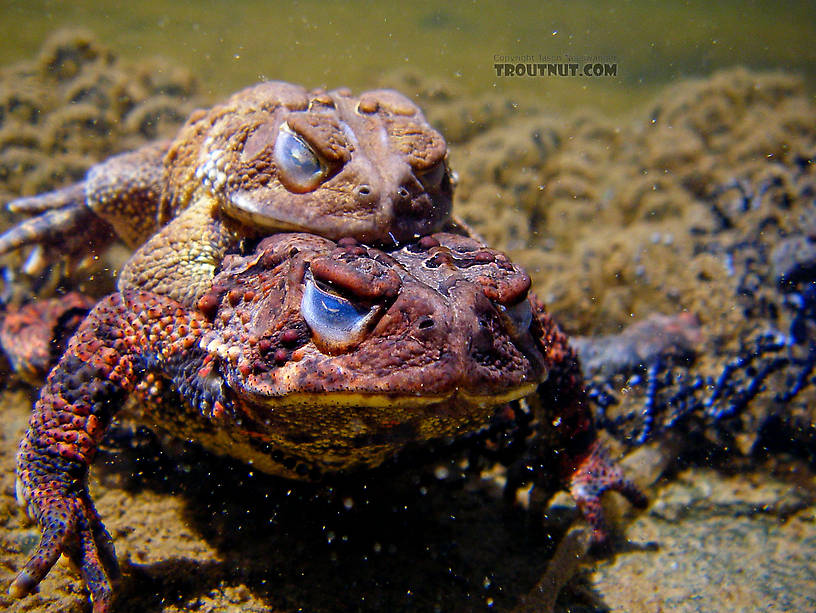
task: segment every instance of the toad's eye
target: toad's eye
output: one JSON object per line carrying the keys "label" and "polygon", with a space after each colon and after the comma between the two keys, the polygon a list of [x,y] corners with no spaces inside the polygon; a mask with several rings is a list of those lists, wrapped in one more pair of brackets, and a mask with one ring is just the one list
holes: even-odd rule
{"label": "toad's eye", "polygon": [[303,296],[301,302],[301,314],[312,332],[315,343],[323,351],[330,353],[338,353],[349,350],[361,342],[365,336],[371,323],[381,310],[380,305],[364,306],[338,294],[327,286],[314,279],[311,273],[307,271]]}
{"label": "toad's eye", "polygon": [[513,337],[518,338],[522,336],[529,331],[532,321],[533,315],[531,305],[528,299],[524,298],[518,304],[511,306],[497,305],[510,333]]}
{"label": "toad's eye", "polygon": [[281,127],[275,142],[273,155],[277,165],[281,182],[291,191],[301,193],[314,190],[326,176],[327,170],[313,150],[303,138],[293,132],[284,123]]}
{"label": "toad's eye", "polygon": [[446,163],[443,159],[430,169],[418,175],[418,178],[425,190],[430,193],[436,193],[438,192],[450,195],[453,189],[453,181]]}

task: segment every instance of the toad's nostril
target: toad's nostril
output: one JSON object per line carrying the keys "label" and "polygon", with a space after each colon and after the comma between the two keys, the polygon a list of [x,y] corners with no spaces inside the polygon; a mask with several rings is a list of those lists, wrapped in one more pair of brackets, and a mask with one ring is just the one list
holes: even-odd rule
{"label": "toad's nostril", "polygon": [[410,194],[408,190],[404,187],[400,187],[397,191],[397,194],[400,199],[406,200],[409,198]]}
{"label": "toad's nostril", "polygon": [[357,194],[364,197],[369,196],[371,193],[371,188],[367,185],[364,184],[357,187]]}
{"label": "toad's nostril", "polygon": [[429,317],[423,317],[418,323],[418,329],[425,329],[432,328],[435,324],[433,319]]}

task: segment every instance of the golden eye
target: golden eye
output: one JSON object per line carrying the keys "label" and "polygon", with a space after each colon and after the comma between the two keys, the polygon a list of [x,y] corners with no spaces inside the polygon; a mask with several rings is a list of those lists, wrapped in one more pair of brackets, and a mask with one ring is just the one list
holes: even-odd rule
{"label": "golden eye", "polygon": [[327,174],[327,169],[313,150],[304,139],[292,131],[287,125],[283,124],[280,129],[275,143],[273,155],[279,172],[279,178],[287,189],[300,193],[312,191],[323,181]]}

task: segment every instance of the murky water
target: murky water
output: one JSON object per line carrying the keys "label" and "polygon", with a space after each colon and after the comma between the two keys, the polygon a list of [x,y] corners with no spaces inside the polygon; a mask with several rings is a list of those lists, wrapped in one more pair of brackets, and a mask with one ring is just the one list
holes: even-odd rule
{"label": "murky water", "polygon": [[[495,90],[531,98],[554,108],[597,107],[611,114],[628,110],[660,86],[686,76],[708,74],[717,69],[737,65],[760,69],[785,69],[805,74],[812,89],[816,75],[816,5],[810,2],[770,3],[721,2],[714,4],[697,0],[680,4],[640,1],[623,3],[567,2],[513,2],[478,1],[448,4],[425,0],[395,4],[356,0],[329,4],[310,0],[298,2],[234,1],[112,3],[108,2],[35,0],[1,2],[0,65],[32,55],[48,33],[61,26],[86,26],[124,58],[136,58],[158,54],[192,69],[215,98],[262,79],[282,79],[313,86],[364,88],[371,85],[381,73],[403,67],[458,83],[473,93]],[[574,57],[599,56],[618,64],[616,77],[497,77],[494,56],[543,56],[567,63]]]}

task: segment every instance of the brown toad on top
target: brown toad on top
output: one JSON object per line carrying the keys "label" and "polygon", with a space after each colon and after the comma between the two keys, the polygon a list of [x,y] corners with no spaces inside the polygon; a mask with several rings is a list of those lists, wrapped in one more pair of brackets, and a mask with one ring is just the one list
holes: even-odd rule
{"label": "brown toad on top", "polygon": [[[101,300],[82,323],[42,390],[18,454],[18,499],[44,530],[39,546],[9,590],[20,597],[34,589],[63,552],[78,565],[94,602],[94,613],[107,612],[119,572],[112,540],[97,514],[87,488],[87,474],[105,430],[128,394],[142,399],[147,421],[217,452],[248,460],[258,469],[292,479],[326,478],[385,466],[407,448],[467,439],[487,450],[487,435],[502,429],[510,433],[516,470],[508,486],[517,487],[524,478],[547,487],[554,481],[569,489],[594,529],[598,542],[606,538],[599,497],[607,488],[620,491],[639,506],[646,501],[603,452],[594,435],[577,359],[560,331],[529,292],[530,278],[500,253],[459,235],[435,234],[388,254],[346,238],[337,243],[313,235],[279,234],[264,240],[252,255],[228,255],[211,288],[193,309],[152,291],[126,290]],[[531,394],[535,415],[533,432],[514,426],[518,417],[530,417],[516,401]],[[145,381],[165,381],[178,395],[168,395]]]}
{"label": "brown toad on top", "polygon": [[192,304],[208,287],[215,269],[230,246],[244,237],[276,231],[308,231],[333,239],[349,236],[371,243],[394,246],[441,229],[450,221],[451,193],[444,138],[427,123],[420,110],[402,94],[388,90],[369,91],[355,98],[346,90],[312,91],[284,82],[265,82],[238,92],[222,104],[192,114],[173,142],[159,142],[92,166],[83,182],[57,191],[9,203],[13,211],[40,213],[0,236],[0,254],[31,243],[51,243],[48,258],[70,254],[87,255],[90,243],[105,243],[102,236],[88,236],[87,227],[98,227],[97,217],[105,220],[130,247],[141,247],[128,262],[119,279],[119,289],[140,287]]}

